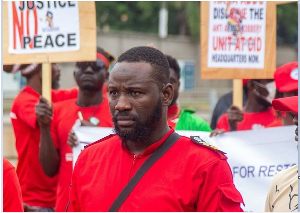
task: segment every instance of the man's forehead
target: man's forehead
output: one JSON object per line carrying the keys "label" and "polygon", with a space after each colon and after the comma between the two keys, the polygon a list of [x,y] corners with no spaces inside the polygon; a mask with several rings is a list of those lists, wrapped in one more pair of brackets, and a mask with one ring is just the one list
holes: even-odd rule
{"label": "man's forehead", "polygon": [[133,63],[127,62],[118,62],[111,71],[111,75],[110,76],[114,78],[118,77],[127,78],[140,78],[145,80],[146,79],[153,76],[152,75],[153,69],[149,63],[143,62],[137,62]]}

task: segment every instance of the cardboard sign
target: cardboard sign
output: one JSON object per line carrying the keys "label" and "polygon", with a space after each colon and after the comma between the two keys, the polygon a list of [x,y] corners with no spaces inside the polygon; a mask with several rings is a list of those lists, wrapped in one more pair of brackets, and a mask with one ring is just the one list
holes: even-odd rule
{"label": "cardboard sign", "polygon": [[92,61],[96,60],[96,29],[95,6],[95,2],[56,1],[14,1],[12,2],[3,2],[3,64],[10,64],[21,63],[25,64],[36,63],[70,62],[81,61]]}
{"label": "cardboard sign", "polygon": [[276,67],[275,58],[276,60],[276,4],[271,2],[249,1],[214,1],[210,2],[201,2],[201,77],[205,79],[241,79],[246,78],[250,79],[265,78],[273,78],[273,73]]}
{"label": "cardboard sign", "polygon": [[260,68],[264,68],[265,39],[266,11],[266,2],[245,2],[241,1],[233,2],[232,1],[226,2],[219,2],[215,1],[210,3],[209,20],[208,57],[208,67],[213,68]]}
{"label": "cardboard sign", "polygon": [[8,2],[8,19],[9,41],[9,53],[16,54],[42,53],[53,52],[78,51],[80,48],[79,16],[78,3],[69,1],[68,2],[54,1],[53,2],[49,1],[45,2],[41,1],[19,1],[15,2]]}

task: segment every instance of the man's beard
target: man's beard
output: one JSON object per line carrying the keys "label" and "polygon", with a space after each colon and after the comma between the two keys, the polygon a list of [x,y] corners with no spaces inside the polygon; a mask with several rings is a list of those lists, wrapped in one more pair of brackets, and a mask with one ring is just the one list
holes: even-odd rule
{"label": "man's beard", "polygon": [[[143,122],[141,121],[141,117],[138,115],[134,116],[128,111],[121,111],[117,113],[117,114],[113,116],[114,128],[114,132],[121,138],[122,142],[126,144],[128,140],[129,141],[136,143],[142,143],[148,140],[154,132],[155,124],[159,121],[162,116],[162,102],[160,98],[155,107],[155,108],[148,118]],[[135,127],[132,131],[121,131],[117,123],[117,117],[120,116],[130,116],[134,118],[136,126]]]}

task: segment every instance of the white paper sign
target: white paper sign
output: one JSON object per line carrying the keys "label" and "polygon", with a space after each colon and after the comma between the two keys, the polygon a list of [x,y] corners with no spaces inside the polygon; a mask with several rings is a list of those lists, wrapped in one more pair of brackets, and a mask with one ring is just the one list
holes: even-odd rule
{"label": "white paper sign", "polygon": [[[207,142],[217,147],[221,150],[227,153],[228,161],[232,171],[235,185],[242,195],[245,203],[244,211],[263,212],[266,199],[273,177],[280,171],[298,163],[297,148],[298,143],[294,142],[295,132],[295,126],[286,126],[284,127],[278,127],[246,131],[240,131],[225,133],[216,137],[210,138],[208,132],[192,131],[177,131],[180,135],[187,136],[199,136]],[[100,139],[112,133],[112,128],[86,127],[81,127],[77,126],[74,131],[80,141],[82,141],[81,145],[73,149],[73,160],[76,161],[81,150],[88,141],[92,142]]]}
{"label": "white paper sign", "polygon": [[210,1],[208,40],[208,67],[215,68],[264,68],[265,46],[266,11],[266,2],[260,1]]}
{"label": "white paper sign", "polygon": [[68,1],[13,1],[8,3],[8,17],[9,39],[9,53],[15,54],[38,53],[77,51],[80,49],[80,34],[79,17],[78,2]]}

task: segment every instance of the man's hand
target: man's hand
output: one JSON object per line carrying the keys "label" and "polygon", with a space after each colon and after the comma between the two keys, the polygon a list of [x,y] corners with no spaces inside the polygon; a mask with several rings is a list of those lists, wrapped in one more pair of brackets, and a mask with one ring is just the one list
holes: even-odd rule
{"label": "man's hand", "polygon": [[71,129],[69,133],[68,138],[67,144],[72,148],[77,146],[78,144],[77,138],[73,130]]}
{"label": "man's hand", "polygon": [[210,133],[209,137],[213,137],[218,135],[221,134],[222,134],[226,131],[223,129],[215,129]]}
{"label": "man's hand", "polygon": [[[79,144],[76,136],[73,130],[70,130],[68,137],[68,139],[67,143],[71,148],[75,147]],[[81,124],[81,126],[91,126],[95,127],[98,125],[95,125],[88,121],[84,120],[80,120]]]}
{"label": "man's hand", "polygon": [[23,203],[24,212],[34,212],[38,210],[38,208],[36,207],[30,206],[25,203]]}
{"label": "man's hand", "polygon": [[42,126],[50,126],[51,121],[53,114],[53,108],[47,100],[41,96],[40,99],[39,103],[36,106],[36,110],[37,120],[41,127]]}
{"label": "man's hand", "polygon": [[242,110],[241,110],[236,106],[232,106],[228,109],[227,114],[228,120],[230,128],[230,131],[235,131],[237,130],[237,126],[238,122],[240,122],[244,120],[244,116]]}

